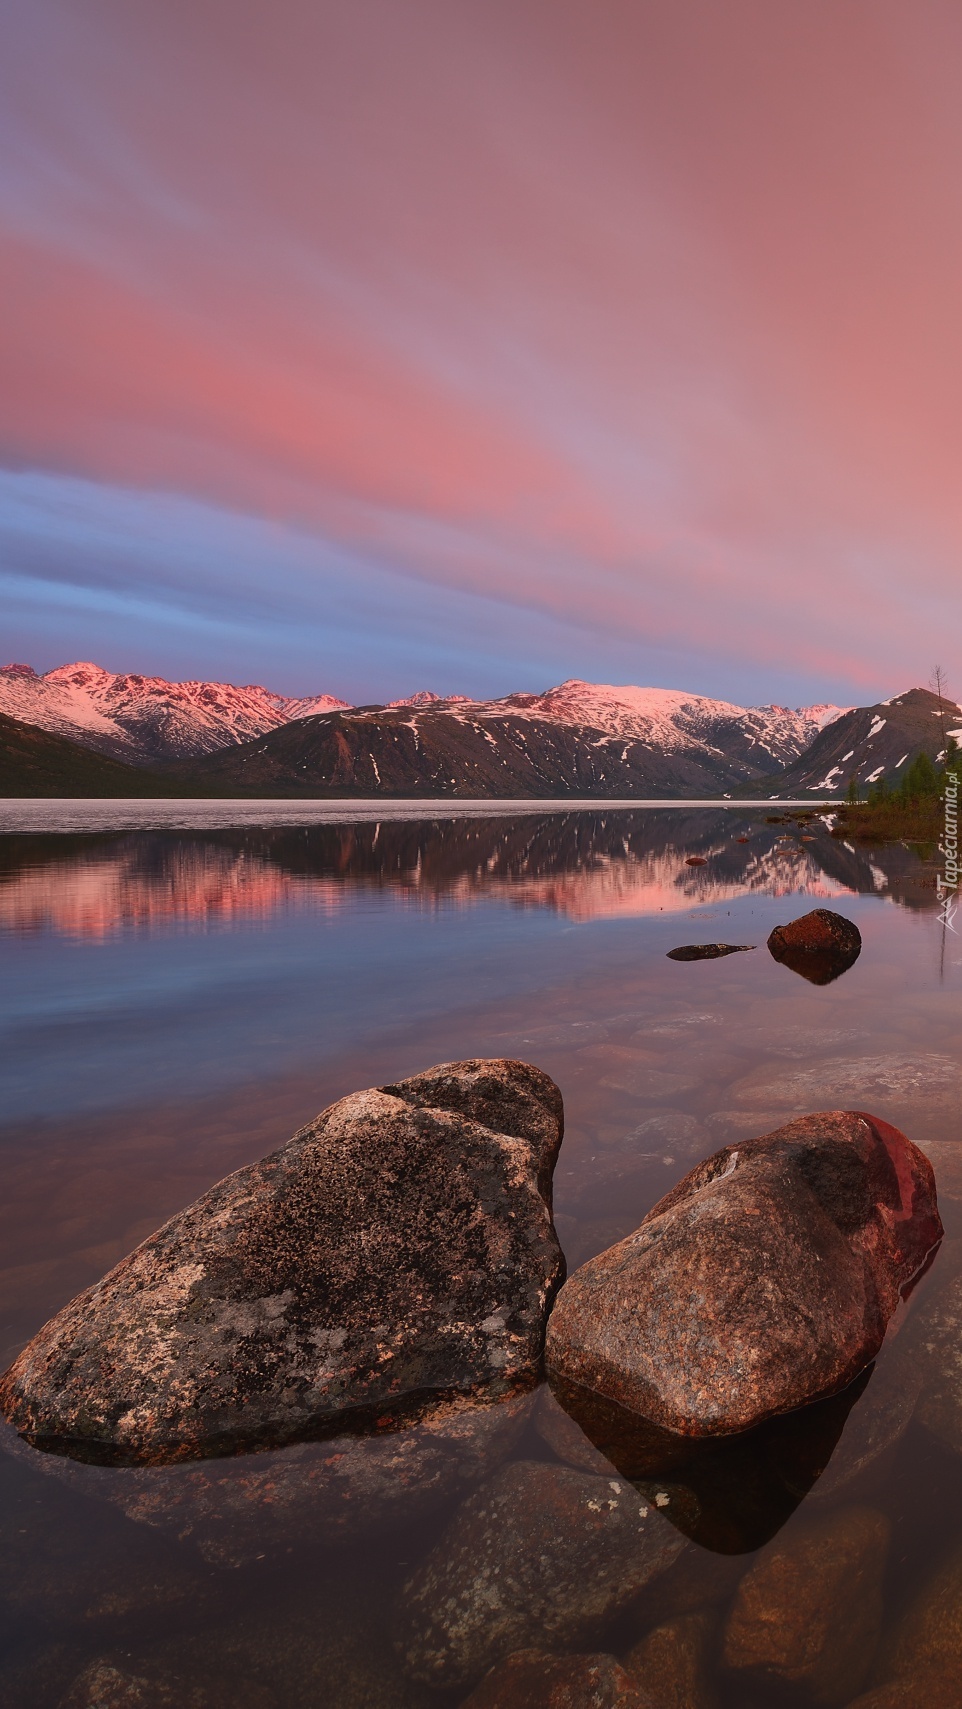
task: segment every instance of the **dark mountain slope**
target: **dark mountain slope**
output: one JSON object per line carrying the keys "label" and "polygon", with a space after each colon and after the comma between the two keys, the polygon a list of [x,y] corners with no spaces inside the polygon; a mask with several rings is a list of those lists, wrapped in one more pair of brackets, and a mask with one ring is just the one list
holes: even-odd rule
{"label": "dark mountain slope", "polygon": [[0,714],[0,797],[114,797],[129,798],[179,795],[183,787],[172,777],[163,777],[145,768],[114,760],[68,739]]}
{"label": "dark mountain slope", "polygon": [[[824,729],[801,757],[778,776],[757,789],[766,796],[793,797],[808,795],[824,799],[844,797],[850,780],[854,775],[862,791],[882,778],[896,785],[913,757],[924,750],[935,761],[943,750],[942,721],[937,697],[925,689],[913,689],[886,702],[848,712]],[[955,703],[943,700],[945,731],[962,737],[962,712]]]}
{"label": "dark mountain slope", "polygon": [[478,716],[444,711],[380,708],[331,713],[292,722],[256,741],[225,750],[179,770],[195,791],[205,787],[217,794],[304,796],[555,798],[570,796],[593,798],[678,797],[731,793],[746,781],[746,768],[721,756],[659,751],[638,738],[524,716]]}

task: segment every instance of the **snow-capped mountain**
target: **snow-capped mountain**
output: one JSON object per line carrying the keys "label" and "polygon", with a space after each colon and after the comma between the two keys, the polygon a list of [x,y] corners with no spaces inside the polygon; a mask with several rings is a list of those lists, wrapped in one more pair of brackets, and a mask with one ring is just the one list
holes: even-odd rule
{"label": "snow-capped mountain", "polygon": [[826,726],[850,709],[826,704],[793,709],[775,705],[749,708],[676,690],[597,684],[571,679],[542,693],[514,693],[497,700],[479,701],[460,696],[441,697],[427,690],[390,703],[390,707],[442,712],[470,719],[511,716],[602,731],[611,736],[628,738],[662,754],[683,753],[735,760],[760,775],[773,774],[799,757]]}
{"label": "snow-capped mountain", "polygon": [[915,688],[875,705],[851,710],[817,738],[779,780],[779,794],[785,796],[810,794],[826,798],[845,796],[849,782],[854,779],[861,791],[883,779],[889,786],[897,786],[904,771],[918,753],[925,752],[937,763],[945,757],[947,737],[962,742],[962,707],[925,689]]}
{"label": "snow-capped mountain", "polygon": [[[594,732],[584,742],[631,743],[633,776],[648,775],[653,761],[661,779],[663,760],[692,762],[697,768],[686,781],[694,789],[710,774],[720,788],[773,775],[799,758],[823,728],[846,710],[835,706],[746,708],[681,691],[588,683],[573,678],[542,693],[517,693],[487,701],[423,690],[379,708],[357,712],[329,694],[296,699],[274,693],[261,686],[192,681],[177,683],[158,678],[109,672],[92,663],[76,663],[38,675],[27,665],[11,665],[0,671],[0,712],[130,763],[195,758],[257,739],[294,722],[333,712],[352,712],[354,721],[408,715],[425,738],[424,753],[442,727],[460,742],[457,729],[487,730],[487,746],[509,718],[521,730],[532,724],[567,732],[568,745],[577,731]],[[616,771],[628,763],[622,753]],[[438,760],[443,774],[448,761]]]}
{"label": "snow-capped mountain", "polygon": [[755,762],[760,771],[775,770],[799,756],[826,725],[848,709],[827,704],[794,709],[775,705],[751,708],[674,690],[593,684],[571,679],[541,695],[513,695],[489,705],[498,710],[588,726],[616,735],[634,737],[664,752],[694,749]]}
{"label": "snow-capped mountain", "polygon": [[194,757],[255,738],[291,720],[344,708],[347,703],[329,695],[297,699],[274,694],[261,686],[192,681],[178,683],[134,674],[114,674],[90,662],[57,667],[41,677],[27,665],[11,665],[0,670],[0,712],[133,764],[161,759]]}

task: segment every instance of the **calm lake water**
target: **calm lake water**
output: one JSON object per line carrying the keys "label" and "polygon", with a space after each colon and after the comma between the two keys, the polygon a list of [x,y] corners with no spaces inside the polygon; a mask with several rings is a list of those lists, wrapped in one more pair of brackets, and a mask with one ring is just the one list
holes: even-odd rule
{"label": "calm lake water", "polygon": [[[3,1368],[48,1317],[217,1178],[275,1148],[334,1098],[452,1059],[504,1055],[526,1058],[551,1074],[564,1092],[567,1130],[555,1179],[556,1225],[571,1269],[623,1237],[696,1161],[736,1137],[764,1133],[801,1111],[861,1107],[898,1124],[934,1157],[947,1238],[892,1345],[913,1350],[913,1327],[959,1270],[962,1177],[957,1066],[962,1056],[962,941],[938,925],[933,870],[902,846],[856,851],[830,838],[826,824],[766,823],[766,808],[501,813],[497,816],[311,823],[57,832],[52,803],[49,830],[0,835],[2,1089],[0,1335]],[[472,1686],[428,1687],[406,1676],[392,1644],[398,1599],[470,1494],[468,1476],[419,1484],[418,1464],[435,1451],[412,1436],[403,1480],[361,1446],[342,1466],[340,1518],[268,1502],[237,1542],[229,1526],[118,1505],[102,1484],[83,1484],[29,1449],[0,1454],[2,1706],[55,1709],[95,1661],[153,1682],[125,1702],[275,1708],[460,1705]],[[830,1540],[809,1573],[831,1575],[831,1517],[867,1509],[886,1530],[883,1632],[891,1633],[962,1539],[962,1449],[907,1413],[872,1463],[855,1463],[884,1386],[901,1395],[923,1353],[887,1369],[887,1349],[867,1386],[828,1430],[837,1444],[821,1479],[796,1478],[795,1507],[770,1521],[782,1541],[821,1524]],[[863,1665],[843,1655],[826,1674],[779,1683],[725,1665],[727,1611],[763,1537],[748,1526],[744,1551],[733,1556],[691,1541],[672,1569],[624,1607],[616,1599],[578,1648],[627,1656],[657,1622],[695,1610],[705,1678],[694,1708],[850,1701],[890,1664],[872,1636]],[[865,946],[856,965],[833,984],[815,987],[771,959],[764,944],[771,927],[822,904],[857,921]],[[560,1466],[559,1437],[539,1396],[490,1440],[472,1475],[491,1475],[507,1460]],[[672,946],[715,939],[759,946],[750,953],[695,964],[665,959]],[[668,1491],[663,1505],[685,1524],[685,1492]]]}

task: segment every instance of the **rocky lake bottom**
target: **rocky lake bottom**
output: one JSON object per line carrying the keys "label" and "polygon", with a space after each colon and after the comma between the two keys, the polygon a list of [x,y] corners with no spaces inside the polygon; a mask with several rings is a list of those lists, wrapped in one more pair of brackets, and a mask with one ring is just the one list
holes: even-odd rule
{"label": "rocky lake bottom", "polygon": [[[416,1709],[535,1704],[731,1709],[820,1704],[888,1709],[962,1702],[962,942],[938,921],[934,866],[905,847],[848,848],[817,818],[799,826],[778,808],[593,810],[492,816],[303,823],[57,832],[53,803],[48,829],[0,834],[0,1110],[0,1370],[73,1297],[218,1179],[274,1150],[332,1101],[460,1058],[517,1057],[547,1072],[563,1092],[566,1131],[554,1175],[555,1224],[569,1272],[631,1233],[654,1204],[704,1156],[820,1109],[864,1110],[902,1129],[933,1162],[945,1240],[891,1327],[876,1365],[841,1395],[674,1465],[607,1461],[544,1385],[496,1404],[394,1430],[171,1468],[89,1467],[39,1452],[0,1430],[0,1708]],[[838,979],[815,985],[766,951],[772,927],[824,906],[858,924],[862,954]],[[669,959],[670,949],[720,941],[754,949],[695,962]]]}

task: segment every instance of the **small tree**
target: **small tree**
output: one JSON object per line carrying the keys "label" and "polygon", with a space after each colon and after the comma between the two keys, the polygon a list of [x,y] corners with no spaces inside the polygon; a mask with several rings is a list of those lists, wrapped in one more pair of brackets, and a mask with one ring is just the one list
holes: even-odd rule
{"label": "small tree", "polygon": [[945,710],[944,703],[946,692],[946,676],[942,665],[936,664],[930,677],[930,685],[938,698],[941,735],[942,739],[941,746],[944,754],[946,747]]}
{"label": "small tree", "polygon": [[858,782],[856,773],[852,773],[849,779],[846,798],[849,805],[856,805],[859,800],[859,793]]}

